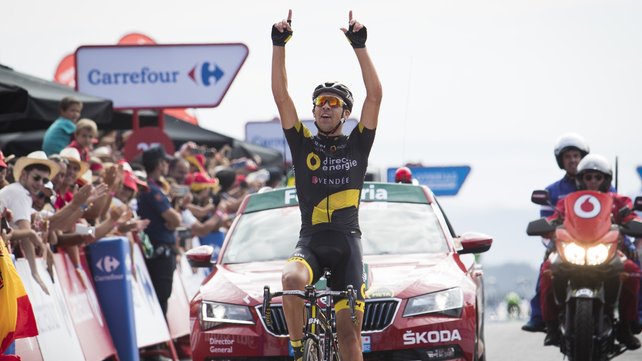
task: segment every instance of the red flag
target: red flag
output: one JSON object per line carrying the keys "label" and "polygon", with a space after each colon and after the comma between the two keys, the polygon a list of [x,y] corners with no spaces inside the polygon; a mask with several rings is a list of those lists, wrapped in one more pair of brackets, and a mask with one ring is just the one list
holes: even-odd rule
{"label": "red flag", "polygon": [[0,311],[0,350],[0,354],[4,352],[13,341],[18,338],[32,337],[38,335],[37,327],[32,307],[20,277],[13,264],[10,254],[5,246],[4,242],[0,237]]}

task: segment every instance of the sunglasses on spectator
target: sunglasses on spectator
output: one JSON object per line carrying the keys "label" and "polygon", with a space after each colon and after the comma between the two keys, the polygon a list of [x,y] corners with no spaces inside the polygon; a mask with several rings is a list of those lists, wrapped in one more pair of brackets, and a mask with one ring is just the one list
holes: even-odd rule
{"label": "sunglasses on spectator", "polygon": [[604,176],[601,174],[586,174],[583,176],[583,180],[586,182],[591,181],[594,179],[599,182],[603,181],[604,180]]}
{"label": "sunglasses on spectator", "polygon": [[37,182],[42,181],[43,184],[45,184],[49,182],[49,179],[45,177],[41,177],[43,176],[36,174],[32,176],[33,181]]}
{"label": "sunglasses on spectator", "polygon": [[339,98],[332,96],[319,96],[314,99],[314,104],[317,106],[322,106],[327,103],[330,107],[335,108],[344,106],[344,101]]}

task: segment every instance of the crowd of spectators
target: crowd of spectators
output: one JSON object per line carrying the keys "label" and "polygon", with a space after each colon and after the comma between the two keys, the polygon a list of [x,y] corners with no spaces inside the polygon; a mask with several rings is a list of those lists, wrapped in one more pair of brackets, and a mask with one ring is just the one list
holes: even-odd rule
{"label": "crowd of spectators", "polygon": [[[133,246],[140,246],[148,263],[164,252],[174,258],[179,257],[185,250],[200,244],[209,244],[216,248],[220,246],[244,196],[267,186],[276,187],[284,182],[283,172],[281,168],[263,169],[260,159],[249,158],[231,159],[231,147],[210,148],[190,142],[183,144],[175,154],[166,155],[163,149],[150,149],[129,162],[123,158],[123,143],[129,132],[101,132],[91,119],[79,119],[83,104],[72,98],[61,101],[61,117],[52,124],[43,141],[43,150],[39,150],[22,157],[0,154],[0,208],[4,241],[14,256],[28,259],[33,278],[45,293],[49,293],[44,277],[53,277],[53,254],[57,252],[67,253],[78,272],[84,272],[80,262],[85,246],[107,236],[120,236],[128,238]],[[168,208],[158,210],[173,215],[178,219],[163,218],[161,225],[155,224],[155,215],[149,208],[151,202],[168,204]],[[35,264],[38,257],[45,258],[49,275],[40,273]],[[172,238],[158,239],[160,228],[172,233]],[[159,300],[165,312],[166,296],[159,294]],[[158,292],[154,271],[150,268],[150,274]]]}

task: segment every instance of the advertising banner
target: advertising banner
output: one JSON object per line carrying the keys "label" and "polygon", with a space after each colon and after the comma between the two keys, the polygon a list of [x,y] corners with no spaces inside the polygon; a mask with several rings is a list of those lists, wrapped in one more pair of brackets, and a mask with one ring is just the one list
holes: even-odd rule
{"label": "advertising banner", "polygon": [[77,91],[113,100],[114,109],[147,109],[197,107],[214,107],[218,106],[247,57],[249,51],[246,45],[237,43],[227,44],[196,44],[148,45],[81,46],[75,52],[76,70]]}
{"label": "advertising banner", "polygon": [[[435,195],[440,196],[453,196],[457,194],[471,170],[471,166],[445,166],[441,167],[409,167],[412,173],[413,179],[417,180],[419,184],[426,185],[432,190]],[[388,168],[387,173],[388,182],[394,182],[396,168]]]}
{"label": "advertising banner", "polygon": [[[16,345],[16,351],[18,355],[23,355],[25,358],[39,348],[42,360],[85,360],[84,354],[77,335],[72,318],[66,305],[62,287],[56,271],[53,272],[53,282],[50,277],[43,259],[36,259],[37,270],[49,294],[45,293],[39,284],[32,277],[30,268],[26,259],[22,258],[16,260],[16,269],[22,280],[32,305],[36,319],[39,335],[31,338],[19,339]],[[37,346],[32,344],[36,342]]]}

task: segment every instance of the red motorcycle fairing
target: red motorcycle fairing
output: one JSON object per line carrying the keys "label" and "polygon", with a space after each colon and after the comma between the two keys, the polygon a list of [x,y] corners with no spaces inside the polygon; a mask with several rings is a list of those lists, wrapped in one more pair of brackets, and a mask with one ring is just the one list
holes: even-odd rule
{"label": "red motorcycle fairing", "polygon": [[580,191],[569,194],[564,200],[565,214],[564,222],[564,226],[575,242],[580,243],[592,243],[602,238],[611,228],[611,213],[613,205],[613,199],[609,194],[592,191]]}

